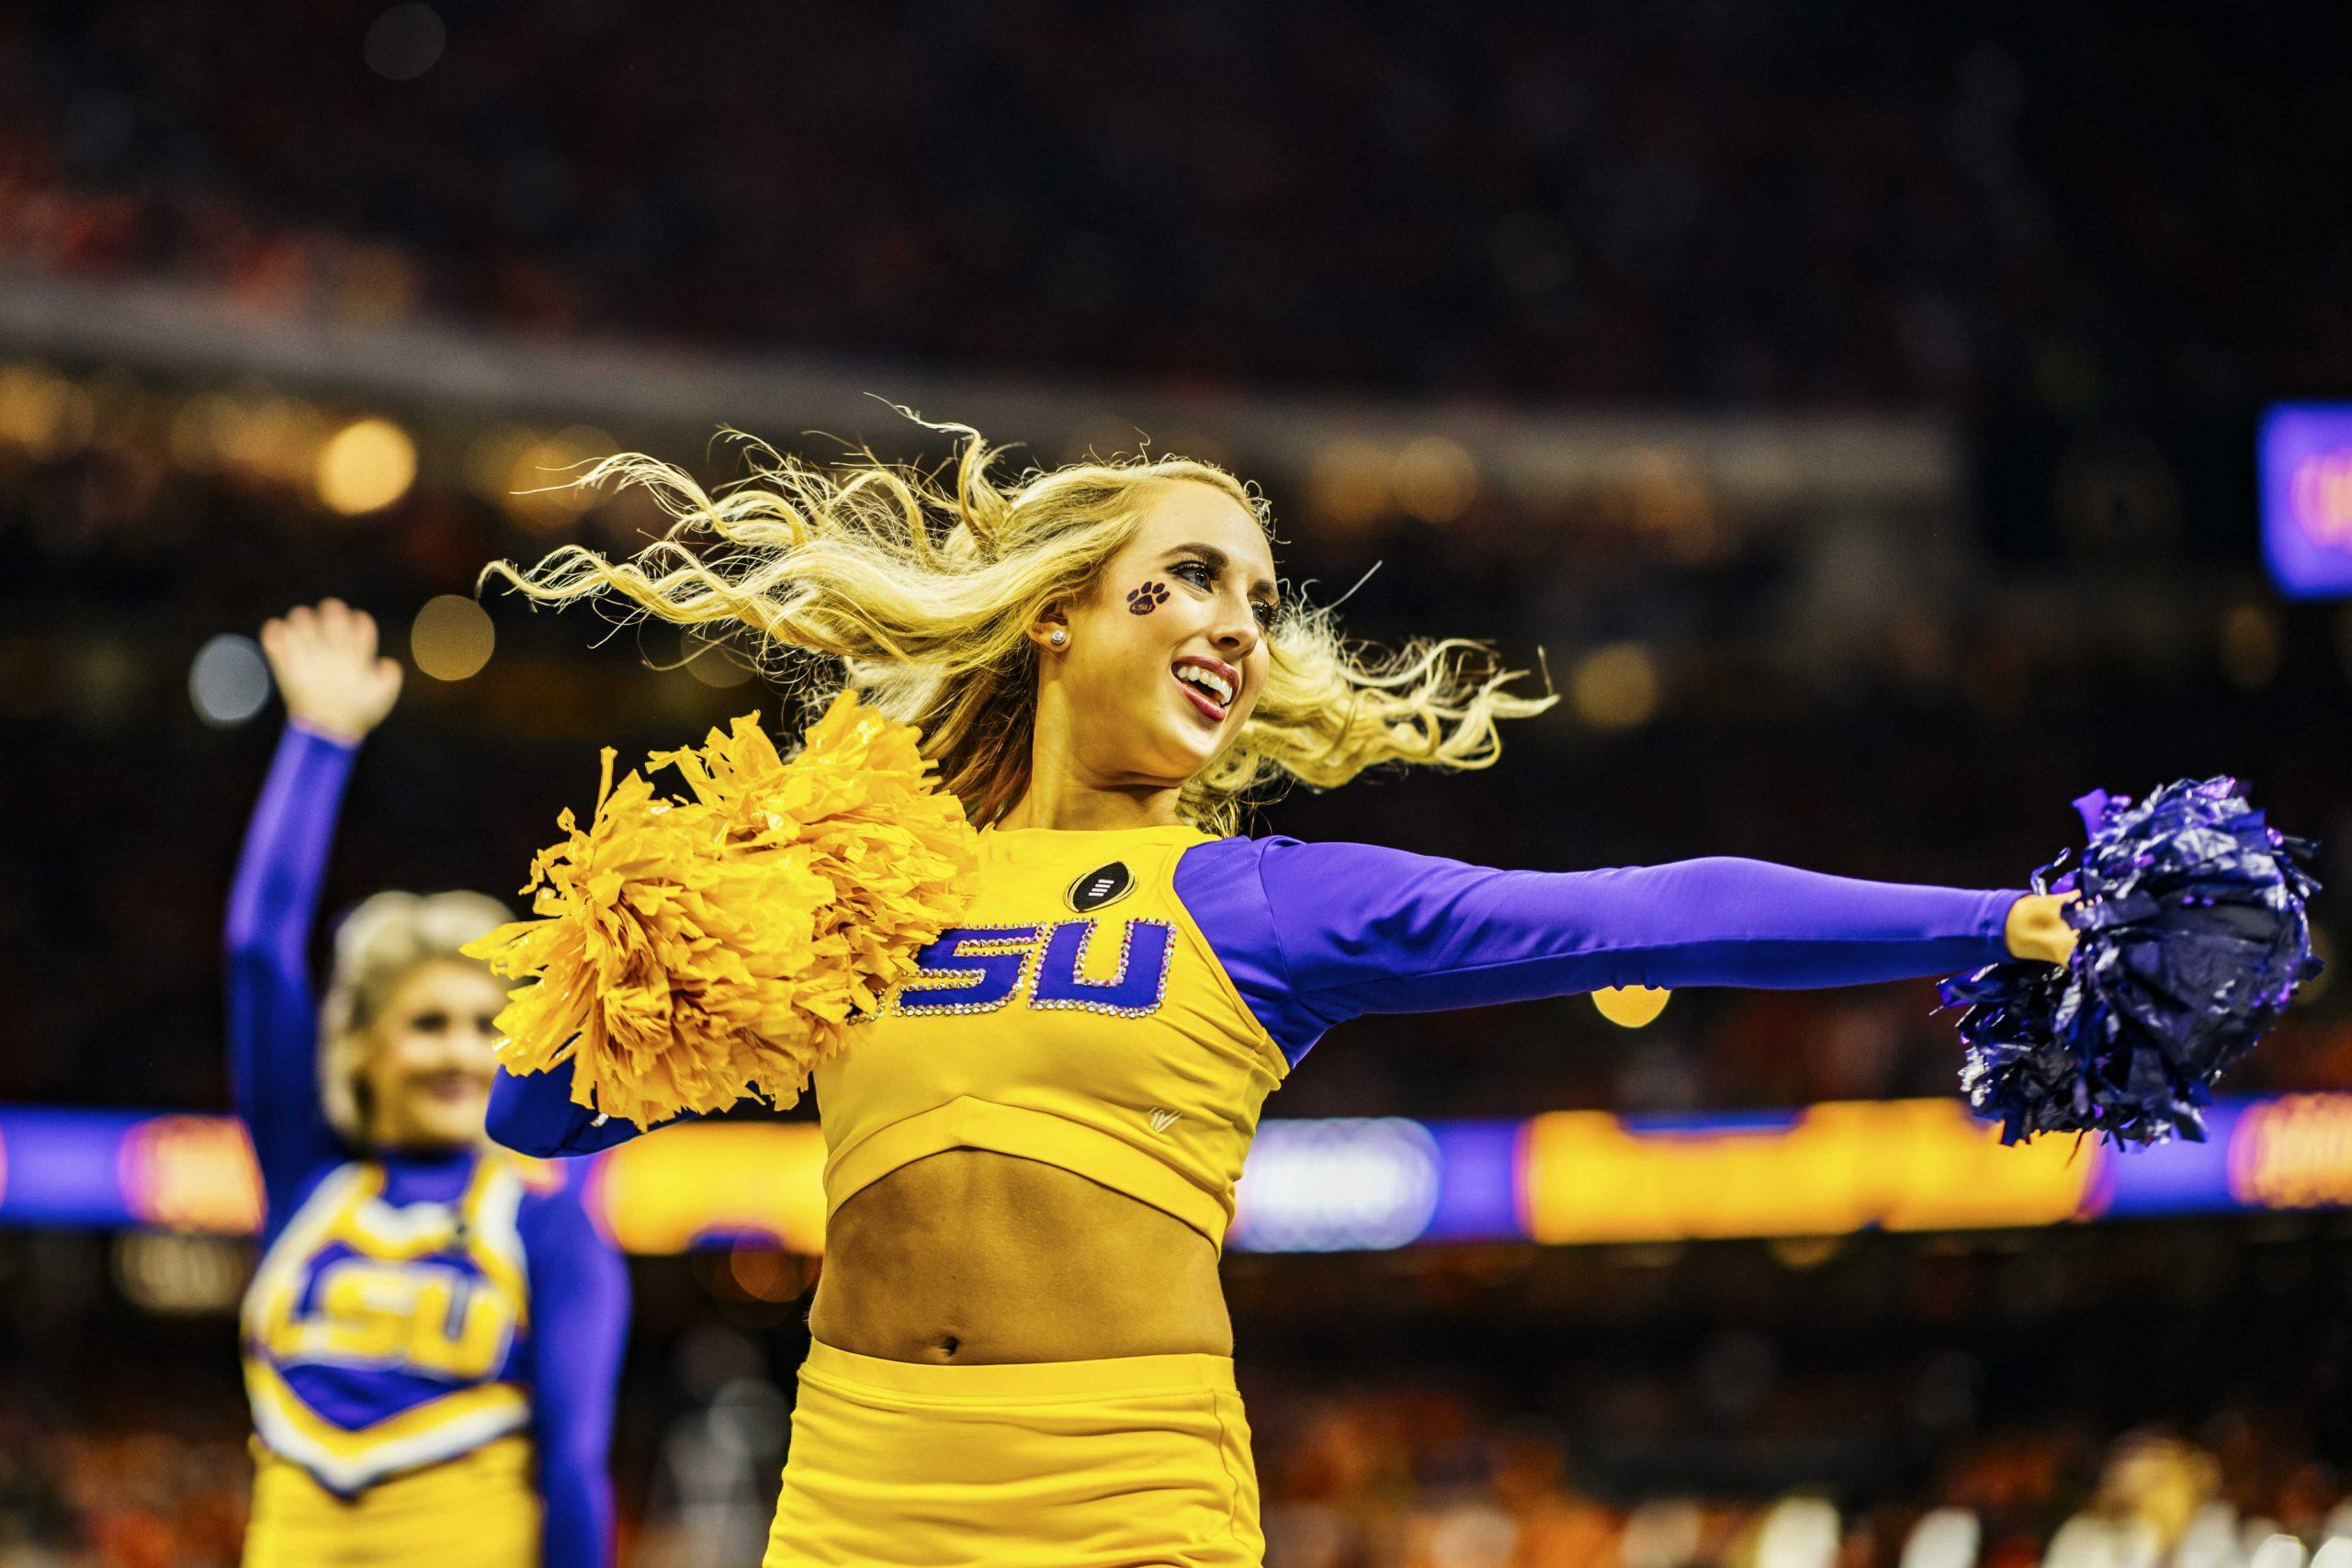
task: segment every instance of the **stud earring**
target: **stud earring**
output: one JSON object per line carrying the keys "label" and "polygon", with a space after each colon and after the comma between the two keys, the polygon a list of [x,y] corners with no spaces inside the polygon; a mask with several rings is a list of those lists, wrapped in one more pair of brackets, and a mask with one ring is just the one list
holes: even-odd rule
{"label": "stud earring", "polygon": [[1048,634],[1047,641],[1052,648],[1060,649],[1067,647],[1069,639],[1067,630],[1057,627],[1051,630]]}

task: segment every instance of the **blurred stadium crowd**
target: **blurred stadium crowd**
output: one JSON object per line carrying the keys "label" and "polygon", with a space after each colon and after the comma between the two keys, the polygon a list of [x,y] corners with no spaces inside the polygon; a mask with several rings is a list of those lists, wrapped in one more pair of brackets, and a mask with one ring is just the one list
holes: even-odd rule
{"label": "blurred stadium crowd", "polygon": [[2352,345],[2342,211],[2310,198],[2341,170],[2346,134],[2332,83],[2297,61],[2343,55],[2346,18],[2272,8],[2158,15],[2120,3],[2071,6],[2061,28],[2030,7],[1897,13],[1865,5],[1481,5],[1443,19],[1407,4],[1205,5],[1111,13],[1069,1],[756,10],[711,28],[605,0],[425,7],[267,3],[221,28],[202,0],[104,8],[52,1],[0,17],[1,258],[105,276],[172,273],[220,283],[257,307],[381,315],[421,309],[558,333],[593,325],[764,347],[1237,384],[1378,385],[1429,393],[1649,400],[1917,400],[2224,412],[2343,360]]}
{"label": "blurred stadium crowd", "polygon": [[[2352,1549],[2341,1402],[2313,1407],[2311,1390],[2343,1385],[2342,1271],[2296,1271],[2280,1246],[2252,1258],[2213,1234],[2078,1249],[2058,1268],[2026,1255],[1904,1258],[1873,1243],[1829,1259],[1603,1259],[1563,1277],[1373,1282],[1354,1265],[1311,1282],[1352,1292],[1349,1307],[1274,1307],[1301,1278],[1243,1280],[1238,1291],[1273,1568],[2339,1568]],[[246,1473],[233,1382],[198,1369],[165,1408],[119,1369],[90,1376],[82,1407],[69,1414],[39,1398],[0,1418],[0,1563],[13,1568],[223,1568],[236,1560]],[[773,1501],[798,1326],[748,1322],[639,1340],[620,1438],[626,1562],[658,1568],[754,1561]],[[1758,1327],[1703,1325],[1668,1299],[1694,1283],[1738,1292],[1794,1261],[1815,1300],[1761,1304]],[[2126,1289],[2184,1251],[2205,1256],[2202,1291],[2166,1287],[2168,1313],[2149,1314]],[[1888,1283],[1919,1295],[1917,1320],[1867,1324]],[[188,1322],[145,1331],[147,1345],[191,1343],[218,1327]],[[2184,1324],[2217,1336],[2201,1360],[2177,1360]],[[1498,1306],[1504,1292],[1544,1298],[1546,1313]],[[2288,1337],[2229,1337],[2255,1317]],[[1409,1346],[1412,1365],[1378,1363]]]}
{"label": "blurred stadium crowd", "polygon": [[[718,30],[608,0],[404,5],[94,6],[40,0],[0,10],[0,277],[206,290],[246,322],[468,323],[549,344],[602,335],[849,364],[873,390],[935,365],[1227,394],[1284,389],[1425,399],[1432,418],[1523,400],[1749,411],[1826,405],[1925,410],[1957,432],[1958,478],[1927,507],[1777,506],[1712,491],[1669,450],[1612,491],[1544,502],[1494,483],[1446,439],[1261,468],[1293,568],[1335,599],[1363,635],[1474,634],[1546,668],[1565,700],[1480,776],[1385,781],[1270,807],[1264,829],[1561,868],[1726,852],[1901,880],[2011,884],[2075,839],[2072,794],[2233,771],[2281,823],[2327,840],[2321,940],[2347,929],[2352,616],[2271,600],[2254,567],[2246,425],[2266,398],[2342,386],[2352,354],[2352,249],[2339,80],[2352,13],[1769,6],[1756,0],[1600,6],[1197,4],[1167,15],[1059,1],[746,10]],[[1236,1258],[1229,1266],[1276,1568],[2349,1568],[2341,1229],[2296,1218],[2062,1234],[1554,1253],[1434,1249],[1359,1261]],[[659,519],[639,502],[516,494],[644,432],[472,419],[340,389],[158,373],[0,345],[0,810],[1,1101],[219,1109],[218,909],[276,719],[219,639],[328,592],[373,609],[422,677],[357,774],[328,895],[334,908],[385,885],[510,892],[560,804],[585,804],[598,743],[645,750],[773,699],[729,649],[449,603],[486,558],[641,537]],[[0,1233],[0,1566],[186,1568],[234,1562],[246,1473],[229,1321],[132,1305],[97,1238]],[[1649,1027],[1620,1031],[1581,1001],[1355,1025],[1319,1049],[1270,1108],[1280,1115],[1499,1116],[1578,1107],[1668,1111],[1951,1092],[1951,1033],[1923,985],[1838,993],[1682,995]],[[638,1264],[641,1315],[617,1463],[639,1565],[744,1560],[763,1527],[797,1332],[789,1304],[736,1300],[699,1258]],[[2225,1087],[2245,1093],[2352,1084],[2352,1010],[2323,986]]]}

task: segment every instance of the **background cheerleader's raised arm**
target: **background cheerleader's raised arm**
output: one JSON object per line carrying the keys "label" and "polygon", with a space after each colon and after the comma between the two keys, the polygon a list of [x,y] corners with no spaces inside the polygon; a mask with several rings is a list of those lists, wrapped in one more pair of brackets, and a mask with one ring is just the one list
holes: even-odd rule
{"label": "background cheerleader's raised arm", "polygon": [[606,1459],[628,1308],[626,1269],[581,1208],[575,1185],[484,1148],[481,1120],[499,985],[456,949],[504,913],[492,900],[471,894],[377,894],[344,920],[322,1009],[308,957],[339,807],[362,739],[389,712],[400,691],[399,667],[377,656],[373,622],[333,600],[270,623],[262,638],[288,705],[288,723],[254,814],[232,892],[226,934],[231,1064],[237,1113],[250,1131],[265,1184],[264,1257],[243,1314],[246,1379],[259,1444],[248,1564],[348,1561],[505,1568],[598,1568],[611,1560],[613,1512]]}

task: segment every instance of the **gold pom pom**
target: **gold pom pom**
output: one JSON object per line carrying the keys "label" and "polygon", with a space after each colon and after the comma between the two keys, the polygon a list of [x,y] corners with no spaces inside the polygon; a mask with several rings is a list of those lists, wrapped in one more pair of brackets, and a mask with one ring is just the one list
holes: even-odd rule
{"label": "gold pom pom", "polygon": [[662,799],[637,771],[613,784],[614,750],[605,749],[595,817],[583,832],[568,808],[558,820],[567,838],[537,855],[526,892],[537,918],[503,926],[465,948],[501,976],[537,982],[514,988],[498,1020],[501,1062],[513,1073],[546,1072],[570,1061],[572,1101],[644,1127],[687,1111],[720,1111],[752,1092],[781,1107],[794,1103],[815,1066],[839,1048],[854,1014],[872,1010],[962,908],[977,859],[976,837],[956,798],[937,790],[913,729],[867,708],[845,692],[808,732],[802,751],[786,762],[750,715],[697,747],[652,755],[647,768],[673,767],[685,779],[691,799]]}

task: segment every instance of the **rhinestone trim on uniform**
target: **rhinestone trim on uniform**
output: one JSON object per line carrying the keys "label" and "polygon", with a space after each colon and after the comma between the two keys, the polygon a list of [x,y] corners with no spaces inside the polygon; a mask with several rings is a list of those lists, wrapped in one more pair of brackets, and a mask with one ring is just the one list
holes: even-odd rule
{"label": "rhinestone trim on uniform", "polygon": [[915,999],[929,992],[955,989],[985,978],[989,971],[981,967],[925,970],[922,976],[926,983],[905,982],[886,1001],[884,1010],[896,1016],[926,1017],[980,1014],[1000,1010],[1028,988],[1041,946],[1041,928],[1035,925],[962,926],[942,935],[966,939],[958,942],[957,957],[998,956],[1019,950],[1023,961],[1012,985],[993,1000],[926,1004]]}
{"label": "rhinestone trim on uniform", "polygon": [[1132,918],[1125,920],[1116,967],[1110,980],[1093,983],[1080,978],[1084,956],[1097,922],[1091,919],[1057,922],[1046,928],[1037,951],[1041,953],[1051,950],[1056,934],[1070,925],[1087,928],[1071,962],[1070,986],[1114,991],[1126,983],[1136,928],[1146,926],[1158,928],[1162,934],[1157,973],[1153,979],[1149,1001],[1141,1004],[1120,1005],[1081,997],[1046,997],[1037,994],[1034,959],[1031,977],[1031,1006],[1035,1009],[1081,1010],[1118,1017],[1143,1017],[1156,1011],[1165,998],[1175,931],[1172,922],[1149,918]]}

